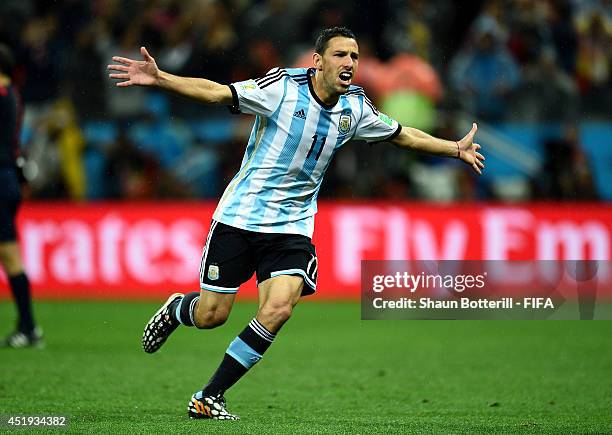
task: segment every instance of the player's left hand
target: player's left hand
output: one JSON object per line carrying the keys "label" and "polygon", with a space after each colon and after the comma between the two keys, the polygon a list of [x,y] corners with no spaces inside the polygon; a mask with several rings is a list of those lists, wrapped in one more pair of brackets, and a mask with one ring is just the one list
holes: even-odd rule
{"label": "player's left hand", "polygon": [[477,151],[482,147],[478,144],[473,142],[477,129],[477,124],[473,123],[472,129],[458,142],[459,150],[458,158],[471,166],[474,171],[480,175],[482,175],[482,170],[484,167],[484,163],[485,157]]}

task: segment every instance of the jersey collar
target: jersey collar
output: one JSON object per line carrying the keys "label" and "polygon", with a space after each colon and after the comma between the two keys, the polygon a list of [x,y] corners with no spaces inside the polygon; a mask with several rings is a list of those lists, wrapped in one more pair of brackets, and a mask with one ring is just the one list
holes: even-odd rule
{"label": "jersey collar", "polygon": [[[308,87],[311,95],[319,105],[323,107],[324,109],[329,110],[333,108],[338,103],[331,104],[327,104],[322,101],[317,95],[314,89],[312,81],[312,77],[315,73],[315,69],[313,68],[308,68],[307,74],[308,82]],[[338,100],[339,101],[340,100],[340,96]]]}

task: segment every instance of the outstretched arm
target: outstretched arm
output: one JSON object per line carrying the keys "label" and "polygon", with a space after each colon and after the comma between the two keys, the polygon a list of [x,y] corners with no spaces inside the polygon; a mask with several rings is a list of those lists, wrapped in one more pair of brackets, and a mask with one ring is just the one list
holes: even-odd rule
{"label": "outstretched arm", "polygon": [[477,125],[474,123],[471,130],[460,141],[450,141],[436,138],[418,129],[407,127],[402,127],[400,134],[390,142],[396,145],[427,154],[459,158],[467,164],[470,165],[475,172],[481,175],[484,167],[483,161],[485,160],[484,156],[477,151],[482,147],[479,144],[473,143],[474,136],[477,130]]}
{"label": "outstretched arm", "polygon": [[208,104],[217,104],[228,105],[232,104],[232,95],[229,87],[206,79],[182,77],[167,73],[158,68],[154,58],[150,56],[145,47],[141,47],[142,61],[115,56],[111,59],[116,63],[107,66],[108,70],[114,71],[108,75],[112,79],[119,79],[115,86],[126,87],[135,85],[156,87],[168,91]]}

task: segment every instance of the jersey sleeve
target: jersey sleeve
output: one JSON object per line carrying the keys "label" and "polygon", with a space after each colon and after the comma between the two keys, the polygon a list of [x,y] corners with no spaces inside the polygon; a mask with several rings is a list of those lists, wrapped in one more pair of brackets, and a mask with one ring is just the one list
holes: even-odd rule
{"label": "jersey sleeve", "polygon": [[277,109],[281,102],[284,94],[285,82],[288,76],[287,72],[283,69],[278,68],[274,68],[261,78],[237,82],[233,83],[229,85],[233,98],[233,103],[229,110],[235,113],[243,113],[257,115],[270,116]]}
{"label": "jersey sleeve", "polygon": [[397,121],[385,114],[378,111],[366,96],[363,95],[358,98],[363,98],[362,105],[362,115],[357,127],[355,134],[354,139],[359,140],[364,140],[368,142],[377,142],[391,140],[397,136],[400,132],[402,127]]}

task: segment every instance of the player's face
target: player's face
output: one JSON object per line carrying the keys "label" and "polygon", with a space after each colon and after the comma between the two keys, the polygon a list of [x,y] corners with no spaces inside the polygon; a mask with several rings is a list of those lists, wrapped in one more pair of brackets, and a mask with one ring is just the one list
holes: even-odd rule
{"label": "player's face", "polygon": [[326,50],[320,58],[320,64],[316,66],[322,71],[323,79],[326,88],[333,93],[340,94],[347,92],[357,70],[359,55],[357,42],[353,39],[340,36],[336,36],[329,40]]}

